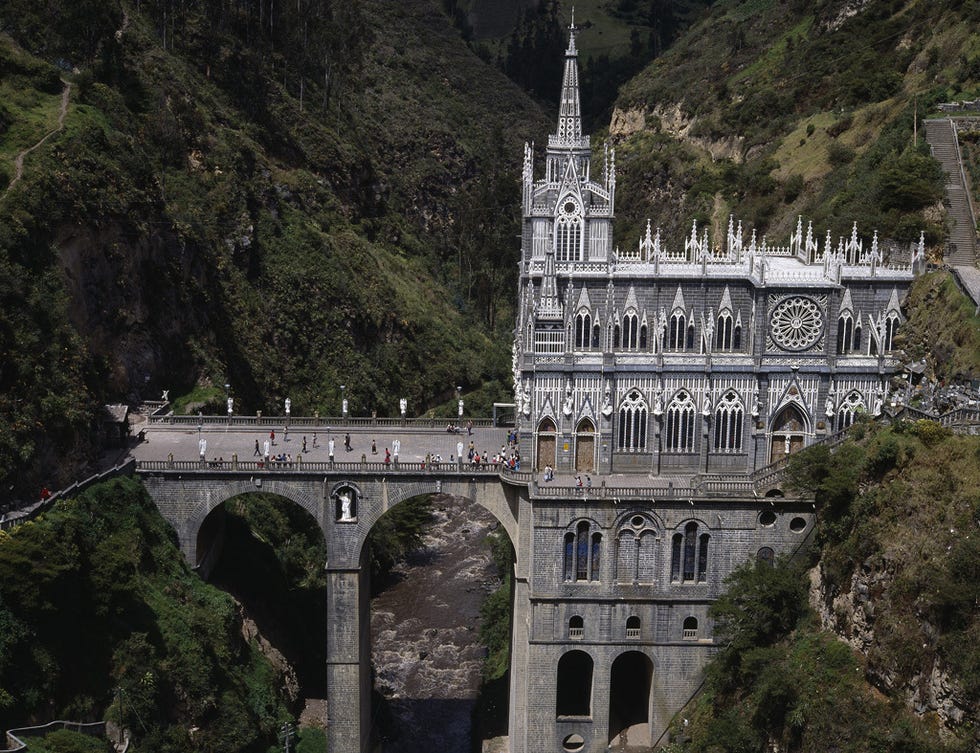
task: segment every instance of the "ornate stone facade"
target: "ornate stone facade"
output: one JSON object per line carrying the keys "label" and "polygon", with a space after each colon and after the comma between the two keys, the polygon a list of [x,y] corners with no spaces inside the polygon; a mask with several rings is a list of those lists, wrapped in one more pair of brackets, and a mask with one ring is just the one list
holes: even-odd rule
{"label": "ornate stone facade", "polygon": [[[760,499],[745,490],[764,467],[847,426],[861,413],[879,414],[887,378],[894,370],[893,337],[902,319],[898,302],[924,259],[923,241],[911,248],[908,264],[888,264],[876,236],[866,245],[856,230],[835,244],[828,233],[823,243],[801,219],[786,245],[777,247],[731,218],[724,243],[716,244],[695,223],[682,248],[670,248],[648,222],[645,234],[623,252],[613,245],[616,175],[614,150],[602,148],[602,168],[594,175],[589,137],[581,132],[574,26],[566,56],[558,128],[548,139],[543,176],[535,178],[534,147],[525,147],[523,171],[523,221],[518,314],[514,345],[515,399],[526,463],[536,472],[553,467],[557,481],[530,486],[534,538],[523,549],[527,573],[516,585],[511,730],[511,751],[566,750],[598,751],[625,745],[650,746],[665,742],[668,722],[699,686],[702,668],[715,647],[707,608],[734,567],[753,557],[767,561],[798,548],[813,529],[813,509],[808,500]],[[569,489],[574,475],[589,478],[596,489]]]}

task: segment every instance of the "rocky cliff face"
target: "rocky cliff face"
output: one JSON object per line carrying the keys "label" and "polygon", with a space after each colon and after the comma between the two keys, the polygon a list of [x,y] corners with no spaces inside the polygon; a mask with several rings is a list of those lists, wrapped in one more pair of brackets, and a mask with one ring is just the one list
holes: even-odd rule
{"label": "rocky cliff face", "polygon": [[[847,590],[829,589],[823,578],[819,564],[811,570],[809,599],[824,628],[831,631],[866,658],[866,677],[877,687],[893,695],[899,695],[917,715],[935,714],[947,733],[960,726],[969,716],[969,703],[935,651],[928,652],[929,659],[911,672],[884,663],[881,637],[876,631],[876,603],[893,584],[893,571],[885,562],[878,565],[866,564],[853,573]],[[938,630],[919,614],[906,616],[921,634],[924,649],[936,642]]]}

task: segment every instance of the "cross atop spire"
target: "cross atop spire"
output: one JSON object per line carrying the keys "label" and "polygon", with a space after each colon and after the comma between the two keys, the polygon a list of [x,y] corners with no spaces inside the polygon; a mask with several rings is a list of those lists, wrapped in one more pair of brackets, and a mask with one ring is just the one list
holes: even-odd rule
{"label": "cross atop spire", "polygon": [[575,45],[575,34],[580,28],[575,25],[574,16],[574,5],[571,10],[571,21],[569,27],[570,36],[569,37],[569,44],[565,55],[577,55],[577,51]]}

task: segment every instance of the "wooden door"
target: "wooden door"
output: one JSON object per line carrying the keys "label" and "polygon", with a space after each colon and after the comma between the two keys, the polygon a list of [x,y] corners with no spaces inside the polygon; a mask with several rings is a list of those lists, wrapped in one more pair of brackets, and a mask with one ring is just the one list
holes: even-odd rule
{"label": "wooden door", "polygon": [[595,468],[594,456],[595,450],[595,437],[592,433],[587,435],[578,435],[576,439],[576,453],[575,468],[577,472],[584,472],[589,473],[594,472]]}

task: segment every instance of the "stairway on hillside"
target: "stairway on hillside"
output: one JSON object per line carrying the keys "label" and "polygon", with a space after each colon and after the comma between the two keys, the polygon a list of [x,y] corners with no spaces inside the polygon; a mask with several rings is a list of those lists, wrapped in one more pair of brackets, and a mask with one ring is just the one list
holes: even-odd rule
{"label": "stairway on hillside", "polygon": [[964,175],[961,164],[961,158],[954,127],[951,118],[925,120],[926,139],[930,146],[934,157],[939,160],[947,174],[946,191],[949,203],[949,213],[953,223],[950,239],[951,249],[945,261],[954,266],[975,266],[977,262],[976,253],[976,230],[967,187],[964,183]]}

